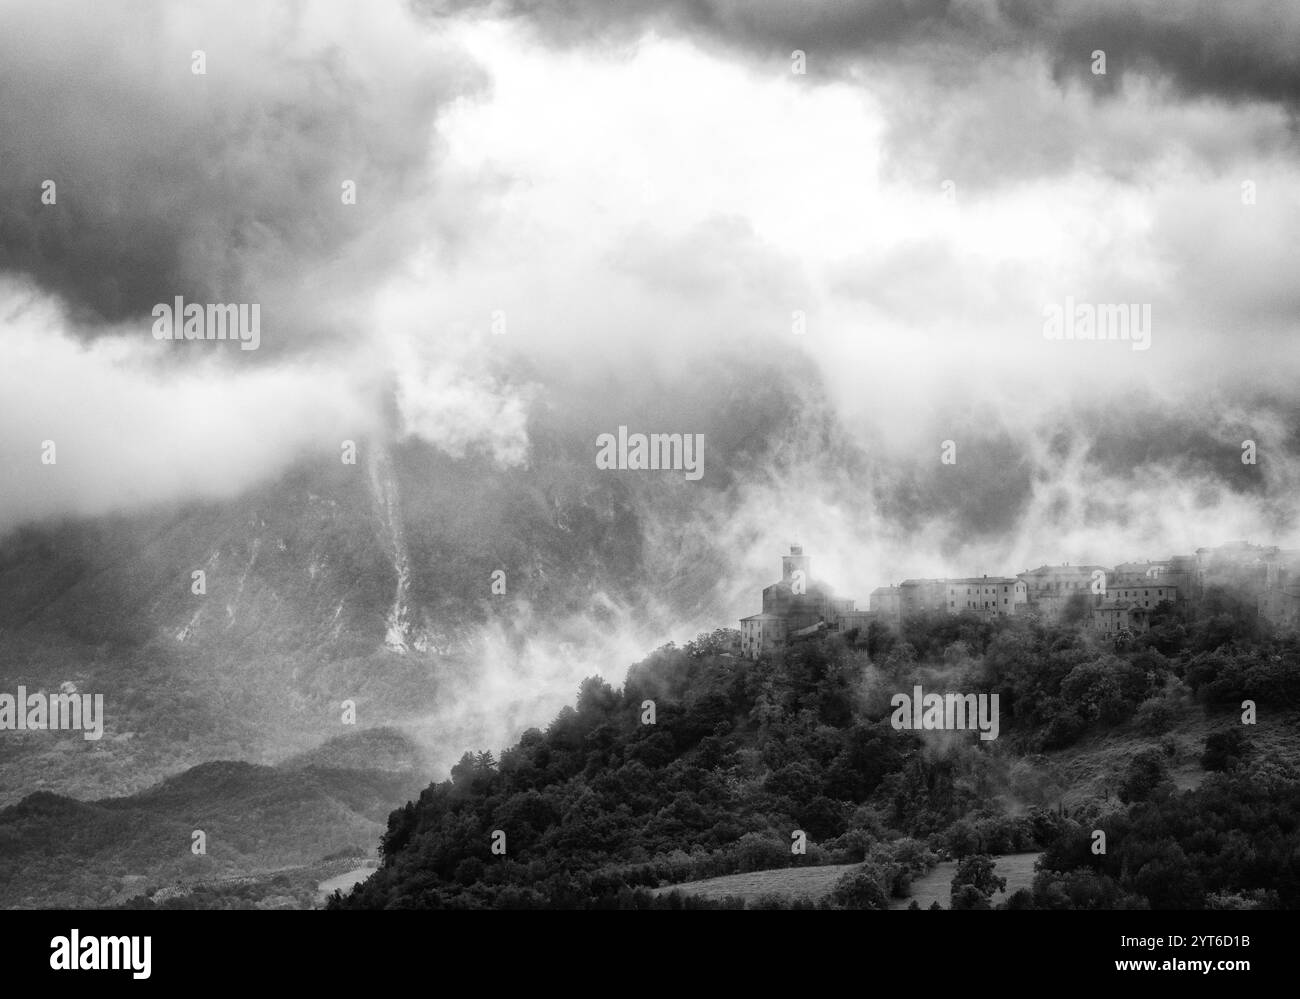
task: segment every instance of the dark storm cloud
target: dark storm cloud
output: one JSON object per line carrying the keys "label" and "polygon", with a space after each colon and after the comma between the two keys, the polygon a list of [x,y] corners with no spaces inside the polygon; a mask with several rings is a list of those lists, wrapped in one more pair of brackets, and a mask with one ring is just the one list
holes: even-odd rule
{"label": "dark storm cloud", "polygon": [[[109,5],[65,2],[3,7],[0,21],[0,272],[27,277],[62,300],[81,330],[147,316],[154,305],[180,295],[193,302],[261,302],[280,319],[280,333],[323,335],[331,332],[325,310],[310,307],[338,289],[327,279],[314,288],[304,274],[350,261],[345,276],[354,290],[409,245],[391,221],[427,184],[436,108],[477,81],[466,62],[431,59],[414,39],[423,34],[398,6],[376,8],[364,17],[309,5],[272,2],[234,16],[226,6],[139,2]],[[356,205],[342,204],[343,181],[357,182]],[[192,73],[192,51],[204,51],[206,74]],[[42,204],[42,184],[56,183],[55,205]]]}
{"label": "dark storm cloud", "polygon": [[792,40],[827,53],[866,52],[880,46],[893,46],[955,30],[984,30],[984,16],[947,0],[887,0],[862,4],[848,0],[814,0],[798,4],[773,0],[638,0],[616,4],[588,0],[417,0],[416,7],[434,16],[469,11],[531,19],[546,36],[558,42],[605,39],[628,40],[645,28],[677,31],[737,44],[754,51],[789,54]]}
{"label": "dark storm cloud", "polygon": [[1300,97],[1300,61],[1296,57],[1300,20],[1294,6],[1265,0],[1233,4],[1198,3],[1173,4],[1148,2],[1131,5],[1105,3],[1073,11],[1060,4],[1049,21],[1029,21],[1030,34],[1042,34],[1061,64],[1077,72],[1087,72],[1087,53],[1100,47],[1108,52],[1108,73],[1129,71],[1170,77],[1187,95],[1221,97],[1232,100],[1270,100],[1293,106]]}
{"label": "dark storm cloud", "polygon": [[[1111,0],[1087,4],[1026,0],[814,0],[794,4],[786,0],[633,0],[624,3],[590,0],[419,0],[416,6],[433,15],[469,10],[529,19],[551,40],[565,42],[592,40],[628,41],[647,28],[682,33],[703,40],[734,46],[756,55],[788,58],[793,48],[807,51],[811,76],[824,69],[835,73],[862,59],[907,60],[919,50],[932,57],[938,48],[952,56],[932,63],[934,75],[964,75],[991,53],[1042,51],[1060,76],[1086,75],[1102,90],[1110,88],[1126,71],[1167,78],[1186,94],[1295,103],[1300,96],[1300,62],[1295,55],[1300,37],[1300,12],[1290,5],[1264,0],[1225,4],[1212,2],[1170,3],[1160,0],[1118,3]],[[1105,78],[1091,75],[1091,53],[1099,48],[1108,54]]]}

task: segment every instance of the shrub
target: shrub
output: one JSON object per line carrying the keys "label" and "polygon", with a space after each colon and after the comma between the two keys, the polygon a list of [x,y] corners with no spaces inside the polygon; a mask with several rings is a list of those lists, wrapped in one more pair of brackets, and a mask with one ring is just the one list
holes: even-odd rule
{"label": "shrub", "polygon": [[1249,750],[1243,731],[1238,727],[1209,735],[1205,741],[1205,750],[1200,761],[1202,767],[1208,771],[1227,772],[1237,769],[1247,754]]}
{"label": "shrub", "polygon": [[837,882],[831,893],[831,900],[838,907],[846,909],[860,909],[883,910],[888,909],[889,897],[884,886],[886,878],[885,873],[878,866],[871,864],[864,864],[861,868],[843,875]]}
{"label": "shrub", "polygon": [[1144,735],[1153,737],[1163,735],[1174,725],[1174,712],[1167,702],[1162,698],[1151,698],[1140,705],[1136,714],[1136,722],[1139,731]]}
{"label": "shrub", "polygon": [[1162,753],[1158,750],[1148,749],[1141,752],[1131,759],[1123,774],[1117,792],[1121,802],[1127,804],[1133,802],[1150,800],[1168,792],[1172,787],[1166,772]]}

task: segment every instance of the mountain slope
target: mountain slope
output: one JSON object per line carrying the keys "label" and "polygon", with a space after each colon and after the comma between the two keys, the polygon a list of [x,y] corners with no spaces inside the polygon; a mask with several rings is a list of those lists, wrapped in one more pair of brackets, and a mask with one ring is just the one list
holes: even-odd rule
{"label": "mountain slope", "polygon": [[[681,908],[683,900],[651,889],[754,871],[857,862],[863,866],[829,895],[830,905],[885,909],[941,856],[962,860],[954,907],[989,908],[996,898],[990,855],[1043,851],[1041,872],[1005,903],[1014,908],[1292,908],[1300,905],[1300,761],[1294,740],[1300,640],[1291,635],[1233,644],[1208,655],[1184,646],[1156,656],[1145,641],[1165,642],[1167,636],[1116,642],[1081,630],[941,615],[909,625],[910,637],[945,654],[918,662],[914,645],[898,641],[874,660],[842,637],[807,641],[752,663],[717,653],[706,643],[663,649],[631,669],[622,691],[591,677],[546,731],[531,730],[500,756],[466,754],[450,776],[389,816],[381,868],[335,908]],[[1002,706],[1000,735],[987,742],[971,731],[916,731],[894,725],[892,699],[918,683],[927,690],[996,692]],[[1262,721],[1241,724],[1241,699],[1259,704]],[[1106,852],[1091,850],[1097,830],[1106,834]]]}
{"label": "mountain slope", "polygon": [[[131,796],[83,802],[43,791],[0,811],[0,906],[78,907],[102,905],[174,882],[208,881],[302,866],[334,853],[355,854],[377,839],[385,814],[419,785],[413,774],[426,764],[414,743],[391,730],[345,736],[280,767],[229,761],[200,764]],[[204,833],[205,855],[192,853],[195,831]],[[387,753],[367,758],[379,746]]]}

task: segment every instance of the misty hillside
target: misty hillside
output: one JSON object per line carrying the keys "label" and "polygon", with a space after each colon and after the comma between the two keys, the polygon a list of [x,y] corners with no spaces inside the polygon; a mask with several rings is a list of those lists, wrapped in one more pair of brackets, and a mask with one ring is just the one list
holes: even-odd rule
{"label": "misty hillside", "polygon": [[[503,474],[488,464],[476,467],[442,458],[426,446],[371,454],[363,443],[356,466],[323,460],[301,465],[280,480],[226,501],[182,504],[141,514],[22,529],[5,538],[0,553],[0,625],[10,634],[53,634],[90,645],[144,646],[164,635],[181,645],[232,650],[311,650],[334,658],[371,650],[387,640],[388,616],[401,596],[407,613],[392,644],[423,645],[436,652],[453,652],[466,642],[471,628],[493,614],[488,565],[506,570],[514,593],[554,613],[603,585],[627,587],[638,567],[637,524],[628,499],[612,478],[587,475],[584,480]],[[192,570],[207,572],[207,599],[196,599],[189,586]],[[542,585],[549,576],[566,585]]]}
{"label": "misty hillside", "polygon": [[[761,376],[735,412],[716,415],[712,428],[729,449],[712,459],[715,487],[686,489],[684,483],[596,469],[592,435],[577,432],[575,418],[535,413],[527,465],[510,469],[482,455],[453,458],[418,440],[392,446],[359,440],[356,464],[343,464],[338,450],[301,460],[284,474],[236,496],[151,507],[134,514],[29,524],[0,536],[0,689],[57,690],[64,682],[105,697],[105,735],[92,744],[67,733],[7,733],[0,759],[0,804],[37,789],[94,798],[140,790],[178,767],[220,758],[272,763],[341,732],[345,701],[354,702],[358,725],[400,724],[432,748],[451,754],[461,736],[512,738],[532,721],[536,696],[562,697],[553,680],[567,685],[590,669],[593,651],[614,642],[642,650],[685,622],[716,619],[728,598],[730,551],[700,540],[713,497],[724,497],[730,466],[761,457],[772,442],[753,433],[791,405],[779,378]],[[192,591],[195,571],[204,572],[204,594]],[[662,528],[695,522],[691,532]]]}
{"label": "misty hillside", "polygon": [[[388,811],[417,785],[413,772],[424,765],[418,747],[395,732],[379,730],[341,738],[282,767],[268,767],[233,760],[200,764],[131,796],[84,802],[46,792],[35,793],[0,811],[0,907],[92,907],[112,904],[177,884],[200,883],[298,868],[340,851],[352,855],[374,840]],[[194,830],[205,833],[205,855],[192,853]]]}
{"label": "misty hillside", "polygon": [[[598,628],[640,593],[640,531],[632,498],[615,478],[565,472],[524,477],[484,467],[469,471],[416,445],[383,460],[301,466],[282,480],[228,501],[184,504],[144,514],[21,528],[0,542],[0,689],[57,690],[65,681],[105,697],[105,735],[96,743],[71,732],[8,732],[0,759],[0,803],[41,788],[79,796],[124,793],[146,786],[177,766],[222,757],[267,762],[340,733],[343,700],[354,701],[361,725],[405,721],[454,707],[453,688],[475,679],[482,629],[491,627],[504,647],[496,658],[575,617]],[[191,572],[205,571],[206,595],[191,593]],[[491,594],[491,572],[505,572],[506,593]],[[710,581],[703,578],[692,594],[704,598]]]}
{"label": "misty hillside", "polygon": [[[532,729],[502,755],[466,753],[450,775],[389,816],[380,870],[333,906],[346,908],[674,908],[714,904],[654,890],[737,873],[828,864],[858,864],[819,905],[887,909],[943,858],[955,859],[954,907],[989,908],[998,888],[989,855],[1043,852],[1034,884],[1007,897],[1009,908],[1292,908],[1300,904],[1300,741],[1300,647],[1295,636],[1260,635],[1253,613],[1231,621],[1166,620],[1146,635],[1114,641],[1069,628],[944,614],[908,621],[901,636],[884,631],[796,643],[753,662],[728,655],[725,632],[659,651],[631,669],[621,690],[593,676],[545,731]],[[970,732],[915,731],[894,726],[892,696],[916,684],[926,689],[995,692],[1001,703],[1001,733],[989,742]],[[1249,697],[1259,709],[1256,724],[1241,724],[1241,702]],[[1098,830],[1107,838],[1103,854],[1091,850]]]}

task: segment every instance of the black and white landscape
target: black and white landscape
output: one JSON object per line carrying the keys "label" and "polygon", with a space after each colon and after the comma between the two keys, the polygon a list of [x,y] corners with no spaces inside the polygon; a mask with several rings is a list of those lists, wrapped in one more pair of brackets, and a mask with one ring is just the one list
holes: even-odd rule
{"label": "black and white landscape", "polygon": [[1269,2],[921,0],[277,0],[256,4],[5,0],[0,23],[0,908],[673,908],[1283,909],[1300,907],[1300,284],[1300,8]]}

